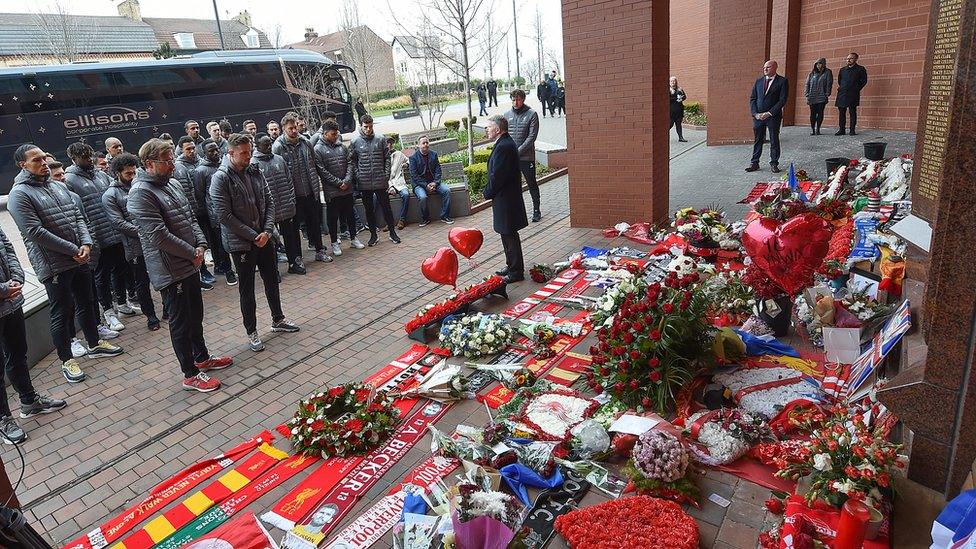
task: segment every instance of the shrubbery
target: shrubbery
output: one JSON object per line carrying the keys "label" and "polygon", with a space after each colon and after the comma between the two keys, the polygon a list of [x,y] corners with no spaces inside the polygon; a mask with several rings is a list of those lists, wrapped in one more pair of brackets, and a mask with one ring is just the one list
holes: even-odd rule
{"label": "shrubbery", "polygon": [[480,198],[483,190],[487,186],[488,180],[488,167],[487,162],[480,162],[465,167],[464,171],[468,179],[468,188],[473,200]]}
{"label": "shrubbery", "polygon": [[446,120],[442,123],[446,129],[450,131],[458,131],[460,127],[460,121],[456,120]]}

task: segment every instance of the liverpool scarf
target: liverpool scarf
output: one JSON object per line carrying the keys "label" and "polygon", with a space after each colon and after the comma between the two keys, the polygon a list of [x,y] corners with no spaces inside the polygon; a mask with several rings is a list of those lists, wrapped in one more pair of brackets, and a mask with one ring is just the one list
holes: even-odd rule
{"label": "liverpool scarf", "polygon": [[161,542],[216,504],[222,502],[268,470],[277,462],[288,457],[285,453],[263,442],[254,454],[233,469],[225,473],[199,491],[195,492],[181,503],[147,523],[144,527],[113,546],[113,549],[150,549],[156,544]]}
{"label": "liverpool scarf", "polygon": [[62,549],[101,549],[119,539],[157,510],[165,507],[220,471],[225,469],[235,461],[248,454],[262,443],[271,442],[274,438],[270,432],[265,431],[218,456],[198,462],[184,469],[168,480],[154,487],[142,501],[83,536],[66,545]]}
{"label": "liverpool scarf", "polygon": [[246,513],[238,519],[231,522],[214,531],[205,538],[189,545],[184,549],[276,549],[277,547],[270,535],[259,523],[253,513]]}

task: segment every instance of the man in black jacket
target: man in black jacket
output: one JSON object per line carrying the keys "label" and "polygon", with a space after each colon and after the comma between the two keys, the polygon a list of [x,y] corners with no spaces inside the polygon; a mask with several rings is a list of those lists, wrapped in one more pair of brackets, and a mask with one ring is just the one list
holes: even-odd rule
{"label": "man in black jacket", "polygon": [[[227,284],[232,286],[237,284],[237,278],[232,269],[230,258],[220,241],[219,223],[216,219],[209,193],[212,177],[220,165],[221,154],[218,146],[212,139],[206,139],[199,147],[197,153],[199,160],[197,165],[190,174],[193,191],[193,198],[187,197],[192,209],[195,208],[194,215],[195,219],[210,245],[211,254],[217,274],[224,274]],[[209,270],[204,262],[200,266],[201,290],[208,291],[213,289],[216,278]]]}
{"label": "man in black jacket", "polygon": [[186,135],[192,139],[197,146],[201,145],[205,138],[200,135],[200,127],[198,122],[194,120],[188,120],[185,124],[185,129]]}
{"label": "man in black jacket", "polygon": [[546,117],[547,110],[551,93],[550,88],[545,81],[541,81],[537,87],[537,96],[542,106],[542,111],[543,117]]}
{"label": "man in black jacket", "polygon": [[782,111],[787,102],[788,94],[788,82],[786,78],[776,73],[778,66],[775,61],[770,60],[763,65],[763,76],[758,79],[753,86],[750,98],[750,110],[753,118],[754,138],[754,145],[751,163],[744,171],[751,172],[759,170],[759,161],[762,155],[763,144],[768,130],[770,143],[770,164],[772,173],[779,173],[780,143],[779,138],[782,119]]}
{"label": "man in black jacket", "polygon": [[272,316],[272,332],[297,332],[300,328],[286,319],[281,307],[276,251],[272,238],[274,231],[274,204],[269,187],[257,165],[251,164],[252,148],[250,136],[232,133],[228,140],[228,153],[213,178],[210,193],[221,227],[222,238],[234,262],[240,277],[239,292],[244,325],[251,350],[257,352],[265,349],[257,331],[256,304],[254,295],[255,267],[259,270]]}
{"label": "man in black jacket", "polygon": [[490,118],[486,128],[487,136],[495,142],[488,164],[488,183],[483,192],[484,198],[492,200],[493,220],[493,228],[501,237],[506,258],[506,268],[496,273],[505,277],[505,282],[510,283],[524,280],[524,263],[518,231],[528,226],[521,186],[518,149],[514,141],[508,134],[508,121],[504,116],[496,115]]}
{"label": "man in black jacket", "polygon": [[498,106],[497,91],[497,82],[493,78],[488,80],[487,84],[488,100],[488,106]]}
{"label": "man in black jacket", "polygon": [[868,81],[867,71],[864,67],[858,64],[859,55],[855,52],[851,52],[846,59],[847,65],[840,69],[837,82],[838,86],[835,104],[839,111],[839,131],[834,135],[845,135],[847,112],[850,109],[850,135],[856,135],[857,111],[859,104],[861,91],[866,85]]}

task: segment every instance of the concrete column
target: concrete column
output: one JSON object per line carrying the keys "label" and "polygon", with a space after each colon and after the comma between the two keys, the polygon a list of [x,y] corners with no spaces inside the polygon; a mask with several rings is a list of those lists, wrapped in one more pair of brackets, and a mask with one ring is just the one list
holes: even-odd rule
{"label": "concrete column", "polygon": [[669,2],[648,0],[623,2],[619,0],[562,0],[565,70],[567,85],[567,158],[569,170],[571,224],[575,227],[605,227],[621,221],[658,221],[667,217],[669,208],[668,78],[669,74]]}

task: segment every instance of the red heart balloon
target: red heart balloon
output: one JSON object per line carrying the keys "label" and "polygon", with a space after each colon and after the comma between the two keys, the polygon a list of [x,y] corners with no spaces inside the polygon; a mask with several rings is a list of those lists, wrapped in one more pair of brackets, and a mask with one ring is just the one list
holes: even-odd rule
{"label": "red heart balloon", "polygon": [[484,237],[481,230],[472,228],[452,228],[449,232],[448,238],[450,243],[457,252],[469,259],[479,250],[483,243]]}
{"label": "red heart balloon", "polygon": [[458,258],[456,253],[450,248],[446,247],[442,247],[431,257],[424,260],[421,266],[421,271],[427,279],[435,283],[456,286],[456,282],[458,274]]}
{"label": "red heart balloon", "polygon": [[831,231],[831,225],[816,214],[807,213],[782,222],[766,217],[752,221],[746,228],[742,236],[742,243],[753,262],[777,284],[789,294],[794,295],[811,284],[813,274],[820,266],[827,253]]}

